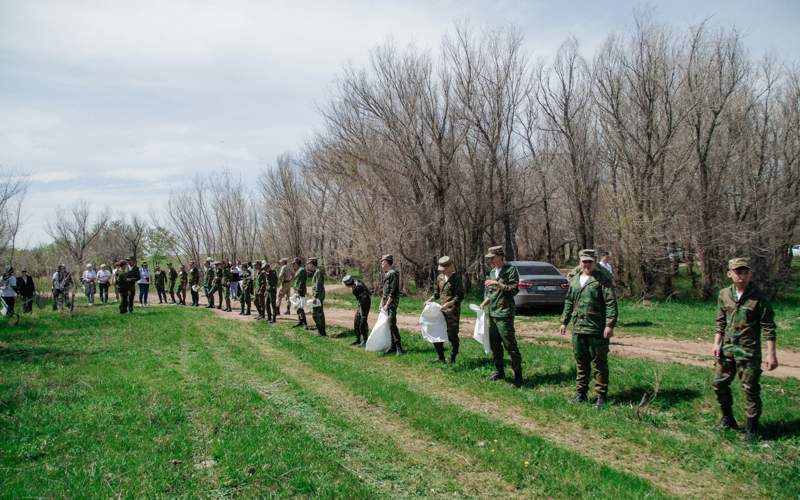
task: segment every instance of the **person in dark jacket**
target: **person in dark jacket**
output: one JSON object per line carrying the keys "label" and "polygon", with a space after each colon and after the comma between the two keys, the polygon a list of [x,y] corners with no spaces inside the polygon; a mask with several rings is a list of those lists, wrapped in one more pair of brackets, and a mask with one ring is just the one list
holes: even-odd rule
{"label": "person in dark jacket", "polygon": [[22,301],[24,314],[32,312],[33,300],[36,291],[33,279],[28,275],[27,270],[23,269],[17,280],[17,291]]}

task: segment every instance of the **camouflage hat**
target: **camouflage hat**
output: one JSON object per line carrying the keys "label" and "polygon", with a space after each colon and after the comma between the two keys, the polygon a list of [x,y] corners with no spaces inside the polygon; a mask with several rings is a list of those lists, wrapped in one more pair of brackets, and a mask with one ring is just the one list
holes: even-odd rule
{"label": "camouflage hat", "polygon": [[315,266],[319,265],[318,264],[318,261],[316,257],[309,257],[306,262],[307,264],[311,264]]}
{"label": "camouflage hat", "polygon": [[293,263],[298,264],[298,265],[302,263],[302,261],[300,257],[296,257],[293,259]]}
{"label": "camouflage hat", "polygon": [[354,280],[352,276],[348,274],[349,275],[345,275],[342,280],[342,283],[347,286],[352,285],[354,282]]}
{"label": "camouflage hat", "polygon": [[393,262],[393,256],[390,254],[386,254],[381,257],[381,261],[386,261],[390,264],[394,263]]}
{"label": "camouflage hat", "polygon": [[743,268],[751,269],[750,262],[748,258],[733,258],[728,261],[728,269],[733,270]]}
{"label": "camouflage hat", "polygon": [[444,256],[438,259],[438,271],[444,271],[445,269],[453,265],[451,258],[448,256]]}
{"label": "camouflage hat", "polygon": [[485,256],[485,258],[490,258],[498,256],[503,256],[504,258],[505,254],[503,246],[493,246],[488,249],[488,253]]}
{"label": "camouflage hat", "polygon": [[579,261],[583,262],[584,261],[596,261],[596,251],[593,249],[584,249],[579,251]]}

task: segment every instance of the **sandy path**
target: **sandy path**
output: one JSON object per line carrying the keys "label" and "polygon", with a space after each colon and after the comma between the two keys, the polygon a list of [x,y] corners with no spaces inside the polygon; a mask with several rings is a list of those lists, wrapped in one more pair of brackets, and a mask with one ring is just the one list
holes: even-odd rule
{"label": "sandy path", "polygon": [[[710,355],[711,343],[703,343],[655,337],[637,336],[629,336],[617,333],[612,340],[612,353],[624,357],[652,360],[662,362],[670,362],[711,368],[714,360]],[[560,337],[557,333],[557,325],[548,323],[534,324],[517,321],[516,325],[518,338],[523,342],[553,345],[569,345],[569,337]],[[778,351],[779,368],[770,372],[764,371],[765,376],[800,379],[800,353],[783,350]],[[327,324],[351,328],[353,323],[353,310],[326,307],[325,313]],[[419,331],[418,317],[410,315],[398,315],[398,327],[402,330]],[[474,325],[472,319],[462,319],[461,324],[461,338],[470,338]],[[240,316],[236,308],[231,314],[215,309],[215,313],[234,319],[252,319],[252,316]],[[277,318],[282,321],[294,321],[296,317],[293,313],[290,317],[282,315]],[[376,317],[373,313],[370,317],[370,326]],[[308,314],[309,322],[312,317]]]}

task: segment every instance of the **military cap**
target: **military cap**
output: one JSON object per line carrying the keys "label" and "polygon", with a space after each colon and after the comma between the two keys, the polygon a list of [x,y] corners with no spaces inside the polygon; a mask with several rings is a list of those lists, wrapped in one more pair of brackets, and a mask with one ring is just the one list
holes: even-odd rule
{"label": "military cap", "polygon": [[444,270],[452,265],[452,261],[450,257],[448,256],[444,256],[438,259],[438,271],[444,271]]}
{"label": "military cap", "polygon": [[750,262],[748,258],[733,258],[728,261],[728,269],[733,270],[743,268],[751,269]]}
{"label": "military cap", "polygon": [[300,257],[296,257],[293,259],[293,263],[297,264],[301,264],[302,262],[301,258]]}
{"label": "military cap", "polygon": [[391,265],[393,262],[393,256],[390,254],[386,254],[381,257],[381,261],[386,261],[390,263]]}
{"label": "military cap", "polygon": [[284,257],[279,260],[279,263],[283,264],[287,264],[288,263],[288,259]]}
{"label": "military cap", "polygon": [[504,250],[503,246],[493,246],[488,249],[488,253],[486,254],[485,258],[489,258],[497,256],[505,256]]}
{"label": "military cap", "polygon": [[315,266],[319,265],[318,264],[318,261],[316,257],[309,257],[306,262],[307,264],[311,264]]}
{"label": "military cap", "polygon": [[594,249],[584,249],[579,251],[579,259],[581,262],[590,260],[591,261],[596,261],[596,253]]}
{"label": "military cap", "polygon": [[354,280],[352,276],[348,274],[343,277],[342,282],[344,285],[348,286],[354,283]]}

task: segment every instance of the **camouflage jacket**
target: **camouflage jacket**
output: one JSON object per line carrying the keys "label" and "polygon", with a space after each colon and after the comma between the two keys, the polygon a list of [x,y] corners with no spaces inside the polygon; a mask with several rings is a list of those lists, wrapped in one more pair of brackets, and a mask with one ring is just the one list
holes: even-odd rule
{"label": "camouflage jacket", "polygon": [[186,284],[188,276],[187,271],[183,270],[177,273],[177,285],[179,289],[183,288]]}
{"label": "camouflage jacket", "polygon": [[218,287],[223,285],[224,273],[224,269],[216,269],[214,270],[213,279],[213,286]]}
{"label": "camouflage jacket", "polygon": [[278,274],[274,269],[270,269],[267,273],[267,288],[273,291],[277,289],[278,281]]}
{"label": "camouflage jacket", "polygon": [[222,285],[227,287],[231,285],[232,279],[232,274],[229,267],[228,268],[227,266],[223,268],[222,273]]}
{"label": "camouflage jacket", "polygon": [[324,301],[325,297],[324,276],[322,269],[318,267],[314,273],[312,280],[312,297],[321,301]]}
{"label": "camouflage jacket", "polygon": [[295,273],[294,277],[294,281],[293,285],[298,295],[302,297],[306,297],[307,287],[307,273],[305,268],[301,266]]}
{"label": "camouflage jacket", "polygon": [[618,308],[614,289],[611,283],[607,281],[601,276],[600,281],[593,273],[582,287],[580,283],[580,273],[570,280],[561,320],[561,325],[568,325],[572,323],[573,334],[602,335],[605,327],[615,327],[618,315]]}
{"label": "camouflage jacket", "polygon": [[497,318],[513,318],[515,315],[515,304],[514,297],[519,293],[519,273],[517,268],[511,264],[505,263],[501,269],[492,269],[488,275],[488,279],[499,281],[499,285],[493,285],[486,288],[485,292],[488,299],[488,312],[489,316]]}
{"label": "camouflage jacket", "polygon": [[434,299],[443,303],[453,301],[455,306],[447,312],[442,312],[447,316],[460,317],[460,307],[464,297],[464,290],[461,276],[457,273],[453,273],[449,278],[442,274],[438,274],[434,288]]}
{"label": "camouflage jacket", "polygon": [[389,299],[391,299],[391,303],[390,308],[396,309],[399,301],[399,290],[400,286],[399,279],[399,275],[395,269],[389,269],[385,274],[383,280],[382,300],[385,306]]}
{"label": "camouflage jacket", "polygon": [[365,284],[361,281],[356,279],[352,292],[359,304],[362,314],[368,312],[371,306],[371,293]]}
{"label": "camouflage jacket", "polygon": [[293,277],[291,270],[288,265],[282,265],[280,269],[278,274],[282,283],[288,283],[292,281]]}
{"label": "camouflage jacket", "polygon": [[263,295],[266,293],[267,283],[267,271],[263,270],[258,271],[255,278],[255,293],[258,295]]}
{"label": "camouflage jacket", "polygon": [[191,268],[188,274],[189,280],[189,285],[191,286],[195,285],[199,285],[200,281],[200,272],[198,268],[196,267],[192,267],[194,268]]}
{"label": "camouflage jacket", "polygon": [[254,289],[254,285],[250,270],[246,268],[242,268],[240,285],[243,291],[247,292],[248,294],[252,294]]}
{"label": "camouflage jacket", "polygon": [[773,309],[760,290],[751,284],[743,293],[740,298],[736,300],[736,290],[733,285],[720,291],[718,301],[716,323],[716,334],[724,335],[723,353],[738,359],[754,358],[761,359],[761,339],[762,333],[765,340],[776,340],[776,330]]}
{"label": "camouflage jacket", "polygon": [[205,272],[204,279],[204,284],[206,288],[208,288],[212,287],[214,279],[214,268],[210,267],[208,267]]}

